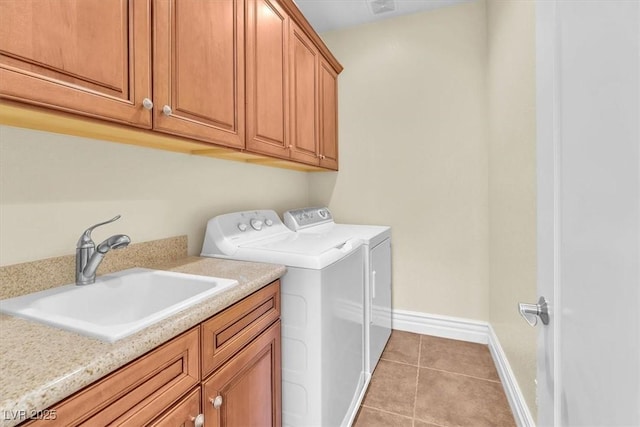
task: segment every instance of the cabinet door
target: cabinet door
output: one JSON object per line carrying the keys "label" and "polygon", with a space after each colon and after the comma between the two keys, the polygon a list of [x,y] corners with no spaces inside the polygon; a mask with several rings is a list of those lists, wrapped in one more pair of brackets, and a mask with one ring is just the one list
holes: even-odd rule
{"label": "cabinet door", "polygon": [[281,360],[280,319],[262,334],[252,342],[203,383],[203,405],[206,425],[211,427],[254,426],[281,426]]}
{"label": "cabinet door", "polygon": [[150,0],[1,0],[0,5],[0,97],[134,125],[151,128],[151,113],[142,107],[143,98],[151,98]]}
{"label": "cabinet door", "polygon": [[291,66],[290,70],[291,103],[290,112],[291,134],[291,159],[312,164],[318,164],[319,117],[318,112],[318,60],[319,55],[317,50],[311,41],[296,24],[291,22],[290,43]]}
{"label": "cabinet door", "polygon": [[247,4],[246,77],[247,105],[247,131],[246,146],[248,150],[285,158],[289,158],[288,101],[288,33],[289,19],[284,10],[273,0],[248,0]]}
{"label": "cabinet door", "polygon": [[338,129],[337,104],[338,100],[337,95],[337,74],[327,61],[321,60],[320,67],[319,87],[320,97],[320,166],[331,169],[338,170]]}
{"label": "cabinet door", "polygon": [[200,140],[240,148],[244,146],[244,2],[240,0],[216,1],[188,0],[154,0],[154,129]]}
{"label": "cabinet door", "polygon": [[199,386],[169,410],[149,425],[151,427],[195,427],[196,419],[201,413],[201,390]]}

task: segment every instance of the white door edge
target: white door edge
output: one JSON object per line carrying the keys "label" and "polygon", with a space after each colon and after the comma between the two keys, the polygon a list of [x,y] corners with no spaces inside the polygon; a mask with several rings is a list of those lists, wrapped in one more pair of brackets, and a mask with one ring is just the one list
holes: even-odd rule
{"label": "white door edge", "polygon": [[559,284],[559,264],[558,259],[560,214],[558,201],[559,175],[558,169],[559,151],[559,136],[557,118],[559,103],[557,87],[559,83],[557,66],[558,62],[558,32],[556,14],[557,0],[550,0],[543,2],[536,2],[536,69],[537,183],[537,289],[539,297],[544,295],[549,302],[550,320],[549,326],[538,325],[537,364],[537,391],[538,421],[539,425],[560,426],[560,386],[561,382],[559,365],[559,328],[560,316],[555,315],[561,306]]}

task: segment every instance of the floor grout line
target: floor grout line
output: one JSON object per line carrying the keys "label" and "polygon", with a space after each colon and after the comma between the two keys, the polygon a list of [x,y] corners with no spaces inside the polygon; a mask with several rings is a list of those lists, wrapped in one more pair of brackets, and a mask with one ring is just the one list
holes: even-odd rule
{"label": "floor grout line", "polygon": [[381,358],[380,360],[389,361],[387,362],[392,362],[409,366],[418,367],[420,367],[419,364],[414,364],[401,361],[399,361],[382,357]]}
{"label": "floor grout line", "polygon": [[420,366],[419,368],[420,363],[421,351],[422,337],[420,334],[420,338],[418,342],[418,366],[416,376],[415,391],[414,395],[413,410],[412,415],[413,413],[413,420],[412,424],[415,424],[415,415],[417,403],[418,395],[418,389],[420,370]]}
{"label": "floor grout line", "polygon": [[[481,380],[486,381],[497,383],[501,383],[500,379],[495,380],[484,378],[449,370],[441,369],[428,366],[422,366],[395,360],[383,358],[379,359],[384,361],[398,364],[407,366],[416,367],[420,369],[428,369],[441,372],[450,373],[450,374],[459,375]],[[419,358],[420,356],[420,349],[419,351]]]}
{"label": "floor grout line", "polygon": [[362,403],[361,407],[377,411],[396,416],[398,416],[409,419],[413,420],[413,418],[409,416],[390,411],[380,408],[363,404]]}
{"label": "floor grout line", "polygon": [[440,424],[437,422],[429,421],[417,418],[414,418],[414,422],[417,421],[418,421],[432,425],[434,425],[440,427],[448,427],[448,426],[444,424]]}
{"label": "floor grout line", "polygon": [[501,384],[502,383],[498,380],[493,380],[479,377],[462,373],[450,371],[445,370],[436,368],[428,367],[419,367],[419,369],[427,369],[440,372],[448,373],[453,375],[457,375],[488,382],[499,384]]}

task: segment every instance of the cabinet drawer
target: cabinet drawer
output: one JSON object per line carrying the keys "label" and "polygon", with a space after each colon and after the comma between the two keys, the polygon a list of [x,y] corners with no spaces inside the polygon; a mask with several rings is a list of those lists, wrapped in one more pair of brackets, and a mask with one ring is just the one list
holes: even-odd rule
{"label": "cabinet drawer", "polygon": [[280,284],[278,280],[249,296],[202,324],[202,379],[207,376],[268,327],[280,317]]}
{"label": "cabinet drawer", "polygon": [[56,419],[36,421],[28,426],[76,426],[119,425],[140,426],[154,419],[175,401],[199,383],[199,328],[196,327],[106,377],[55,406]]}

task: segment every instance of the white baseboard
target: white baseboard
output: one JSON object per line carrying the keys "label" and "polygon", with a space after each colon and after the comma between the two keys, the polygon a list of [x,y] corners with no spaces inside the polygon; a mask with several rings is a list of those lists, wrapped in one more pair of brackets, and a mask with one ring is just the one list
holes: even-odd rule
{"label": "white baseboard", "polygon": [[497,369],[516,422],[519,427],[535,427],[535,423],[513,372],[511,368],[505,353],[501,346],[498,338],[492,326],[488,323],[489,343],[489,349]]}
{"label": "white baseboard", "polygon": [[399,330],[440,337],[484,344],[488,344],[488,323],[484,322],[467,319],[438,315],[401,310],[392,310],[392,328]]}
{"label": "white baseboard", "polygon": [[422,313],[402,310],[392,310],[392,328],[398,330],[483,344],[487,344],[492,356],[517,425],[521,427],[536,427],[520,388],[494,330],[488,322],[479,321],[468,319]]}

